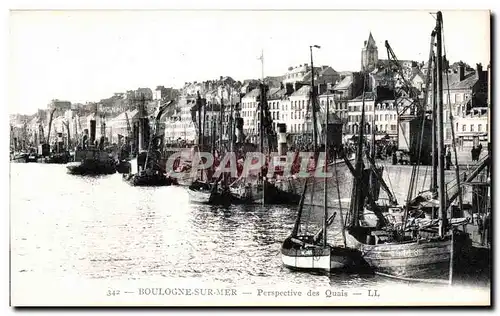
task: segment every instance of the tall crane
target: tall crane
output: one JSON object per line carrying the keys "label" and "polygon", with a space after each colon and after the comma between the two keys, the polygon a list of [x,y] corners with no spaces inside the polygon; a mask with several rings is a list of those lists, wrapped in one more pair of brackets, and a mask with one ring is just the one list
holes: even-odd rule
{"label": "tall crane", "polygon": [[65,121],[67,120],[63,121],[62,123],[65,127],[67,132],[67,140],[68,142],[67,149],[68,151],[71,145],[71,139],[70,134],[69,121]]}
{"label": "tall crane", "polygon": [[127,128],[128,137],[130,138],[132,133],[132,130],[128,115],[127,111],[126,113],[125,111],[125,116],[126,120]]}
{"label": "tall crane", "polygon": [[53,118],[54,113],[56,110],[56,108],[53,108],[50,113],[49,120],[48,128],[48,132],[46,142],[48,144],[50,144],[50,137],[51,129]]}
{"label": "tall crane", "polygon": [[400,77],[397,79],[393,79],[399,81],[394,83],[394,87],[396,96],[395,101],[396,108],[398,112],[398,116],[403,115],[415,115],[423,109],[423,108],[420,104],[418,93],[415,89],[412,84],[406,76],[403,67],[395,54],[388,41],[385,41],[385,46],[387,50],[388,58],[392,72],[392,78]]}
{"label": "tall crane", "polygon": [[39,142],[42,143],[44,142],[45,138],[44,132],[43,125],[40,121],[38,124],[39,132]]}

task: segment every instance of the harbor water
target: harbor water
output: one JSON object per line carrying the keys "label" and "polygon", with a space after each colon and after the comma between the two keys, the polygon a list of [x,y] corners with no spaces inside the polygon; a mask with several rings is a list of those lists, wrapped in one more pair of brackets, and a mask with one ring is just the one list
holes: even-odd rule
{"label": "harbor water", "polygon": [[[346,274],[315,274],[291,271],[282,266],[280,254],[281,243],[290,234],[296,215],[296,207],[270,206],[233,206],[226,208],[191,204],[185,188],[177,186],[143,188],[131,186],[124,182],[120,174],[94,177],[81,177],[67,174],[65,165],[35,164],[10,164],[11,269],[12,281],[19,275],[25,279],[38,276],[71,277],[84,280],[94,279],[129,280],[178,278],[193,279],[204,282],[220,282],[230,286],[254,286],[274,284],[301,285],[309,287],[331,286],[356,287],[364,285],[381,285],[401,282],[374,275]],[[329,235],[330,239],[338,243],[341,239],[337,230],[339,224],[337,216]],[[341,195],[350,196],[350,186],[341,186]],[[339,178],[340,183],[345,183],[349,177],[345,174]]]}

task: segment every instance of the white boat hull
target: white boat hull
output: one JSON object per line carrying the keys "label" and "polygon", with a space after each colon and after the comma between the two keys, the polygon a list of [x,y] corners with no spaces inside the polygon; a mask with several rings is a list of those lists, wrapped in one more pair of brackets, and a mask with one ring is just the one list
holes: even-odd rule
{"label": "white boat hull", "polygon": [[209,203],[211,197],[211,193],[209,192],[205,192],[193,190],[189,188],[187,189],[189,196],[191,202],[200,203]]}
{"label": "white boat hull", "polygon": [[[292,269],[305,270],[313,270],[330,271],[332,267],[331,266],[331,255],[309,256],[289,256],[282,253],[282,261],[285,266]],[[338,266],[333,268],[339,268]]]}

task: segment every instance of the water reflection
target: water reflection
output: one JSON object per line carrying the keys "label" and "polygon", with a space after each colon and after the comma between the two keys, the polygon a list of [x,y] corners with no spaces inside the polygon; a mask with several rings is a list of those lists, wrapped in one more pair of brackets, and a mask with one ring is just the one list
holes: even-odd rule
{"label": "water reflection", "polygon": [[[296,207],[260,206],[241,206],[219,207],[190,204],[186,189],[179,187],[140,188],[130,186],[122,180],[119,174],[101,177],[79,177],[66,174],[64,166],[37,164],[11,164],[11,220],[12,264],[14,273],[55,275],[60,276],[77,275],[83,278],[135,279],[158,278],[182,278],[197,279],[208,282],[221,281],[229,285],[305,285],[309,287],[370,284],[392,281],[373,276],[338,274],[329,275],[294,272],[282,267],[280,253],[281,242],[290,234],[296,215]],[[349,176],[343,175],[341,193],[343,198],[350,193]],[[336,242],[341,243],[341,234],[330,230],[328,237]],[[319,206],[311,216],[315,220],[321,218],[322,210]],[[313,199],[322,204],[322,185],[318,184],[319,195]],[[338,199],[336,192],[329,197],[331,204]],[[332,227],[340,227],[338,215]],[[335,182],[331,181],[329,185],[334,189]]]}

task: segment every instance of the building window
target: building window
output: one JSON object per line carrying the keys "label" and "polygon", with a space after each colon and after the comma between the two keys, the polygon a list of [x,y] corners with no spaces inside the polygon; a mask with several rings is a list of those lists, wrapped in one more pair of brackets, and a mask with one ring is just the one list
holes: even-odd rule
{"label": "building window", "polygon": [[462,125],[462,131],[465,132],[466,130],[466,125]]}
{"label": "building window", "polygon": [[474,124],[471,124],[470,127],[470,131],[473,132],[474,132]]}
{"label": "building window", "polygon": [[482,124],[478,124],[478,132],[482,132]]}

